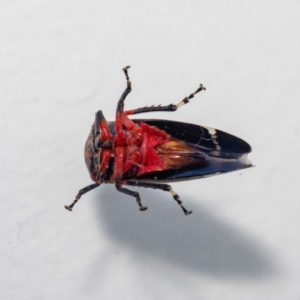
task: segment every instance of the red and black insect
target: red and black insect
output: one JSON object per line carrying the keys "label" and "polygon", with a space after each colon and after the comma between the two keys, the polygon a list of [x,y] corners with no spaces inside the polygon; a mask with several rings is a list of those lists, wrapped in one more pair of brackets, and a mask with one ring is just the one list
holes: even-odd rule
{"label": "red and black insect", "polygon": [[85,145],[85,161],[91,178],[95,183],[80,190],[73,203],[65,208],[71,211],[74,206],[81,196],[104,183],[114,183],[117,190],[135,198],[142,212],[148,208],[142,205],[139,193],[126,188],[124,186],[133,186],[157,189],[170,192],[175,201],[180,205],[185,215],[189,215],[192,211],[188,211],[183,205],[178,196],[167,182],[183,181],[211,176],[247,168],[252,165],[246,155],[252,151],[250,145],[244,141],[234,136],[216,129],[198,125],[166,120],[142,119],[130,119],[128,115],[157,111],[175,111],[183,105],[188,103],[196,94],[205,89],[202,84],[196,91],[175,105],[145,107],[132,110],[124,111],[124,100],[131,91],[131,83],[128,78],[128,66],[123,69],[127,82],[127,86],[118,103],[116,113],[116,118],[114,122],[107,122],[101,110],[96,113],[95,122],[92,127]]}

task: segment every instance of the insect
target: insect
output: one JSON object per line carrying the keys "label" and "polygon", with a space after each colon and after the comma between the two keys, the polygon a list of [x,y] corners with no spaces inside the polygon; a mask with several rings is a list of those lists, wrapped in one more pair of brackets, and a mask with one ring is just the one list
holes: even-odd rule
{"label": "insect", "polygon": [[128,84],[117,104],[115,122],[107,122],[101,110],[96,113],[94,122],[85,145],[85,160],[90,176],[94,183],[80,190],[71,205],[64,207],[71,211],[82,195],[98,187],[104,183],[114,183],[116,188],[120,192],[135,198],[142,212],[148,208],[142,204],[139,193],[123,186],[132,186],[156,189],[168,191],[182,209],[185,215],[193,213],[184,207],[179,197],[167,182],[183,181],[211,176],[247,168],[252,166],[246,155],[252,151],[250,145],[244,141],[234,136],[219,130],[208,127],[193,124],[157,119],[129,119],[130,115],[159,111],[174,111],[186,104],[199,92],[205,90],[202,84],[196,91],[185,98],[176,105],[172,104],[164,106],[153,106],[124,111],[124,101],[132,89],[128,73],[129,65],[123,69]]}

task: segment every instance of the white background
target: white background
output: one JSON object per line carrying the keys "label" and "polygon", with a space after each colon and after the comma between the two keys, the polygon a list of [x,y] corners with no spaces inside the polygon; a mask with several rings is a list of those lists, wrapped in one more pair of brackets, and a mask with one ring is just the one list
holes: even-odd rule
{"label": "white background", "polygon": [[[0,164],[1,168],[0,253],[0,299],[68,299],[300,299],[300,245],[299,152],[300,4],[296,1],[114,1],[2,0],[0,4],[0,117],[1,127]],[[134,199],[116,192],[113,186],[103,186],[85,195],[72,213],[65,210],[63,205],[71,203],[79,189],[91,183],[83,158],[83,147],[96,111],[102,109],[107,119],[113,119],[117,101],[126,86],[121,69],[128,64],[132,66],[130,73],[133,90],[126,100],[126,108],[134,108],[148,105],[177,103],[203,83],[207,89],[175,113],[152,113],[144,117],[172,119],[216,127],[245,139],[253,148],[250,158],[257,167],[203,180],[175,183],[173,187],[193,214],[186,218],[167,192],[138,189],[149,211],[140,213]]]}

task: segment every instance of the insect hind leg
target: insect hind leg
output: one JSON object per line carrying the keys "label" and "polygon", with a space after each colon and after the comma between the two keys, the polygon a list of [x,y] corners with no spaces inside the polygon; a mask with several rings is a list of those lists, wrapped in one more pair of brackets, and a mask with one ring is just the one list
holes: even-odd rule
{"label": "insect hind leg", "polygon": [[199,87],[194,93],[193,93],[186,97],[178,103],[176,104],[172,104],[164,106],[158,105],[159,106],[144,107],[136,109],[130,110],[123,112],[127,115],[130,115],[142,113],[160,111],[168,111],[170,112],[175,111],[182,106],[186,104],[198,93],[203,90],[207,90],[206,89],[201,83]]}
{"label": "insect hind leg", "polygon": [[172,196],[175,201],[179,204],[183,211],[185,215],[188,215],[192,213],[192,211],[188,211],[183,205],[182,202],[177,194],[172,188],[170,185],[166,184],[161,184],[144,182],[138,181],[129,180],[127,181],[123,181],[123,185],[124,184],[132,186],[135,186],[147,188],[158,189],[165,191],[168,191]]}

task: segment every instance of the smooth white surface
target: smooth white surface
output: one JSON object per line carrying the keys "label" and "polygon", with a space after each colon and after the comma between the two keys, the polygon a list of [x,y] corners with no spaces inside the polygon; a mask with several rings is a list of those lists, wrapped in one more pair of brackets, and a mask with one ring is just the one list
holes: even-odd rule
{"label": "smooth white surface", "polygon": [[[300,299],[300,245],[299,152],[300,4],[295,1],[50,1],[3,1],[0,5],[0,71],[1,131],[0,162],[1,166],[0,255],[0,298],[12,300],[29,299],[145,299]],[[132,65],[130,72],[133,90],[125,102],[128,109],[147,105],[176,103],[196,89],[200,82],[208,89],[175,113],[152,113],[144,117],[166,118],[197,123],[221,129],[245,139],[254,147],[250,157],[256,168],[202,180],[173,184],[174,189],[184,201],[186,207],[194,211],[191,216],[185,217],[169,195],[160,191],[140,189],[144,204],[150,207],[147,212],[140,213],[134,200],[116,192],[113,186],[104,186],[85,195],[71,214],[62,207],[71,202],[79,189],[91,183],[83,159],[83,146],[97,110],[102,109],[107,119],[113,119],[117,101],[126,86],[121,67]]]}

